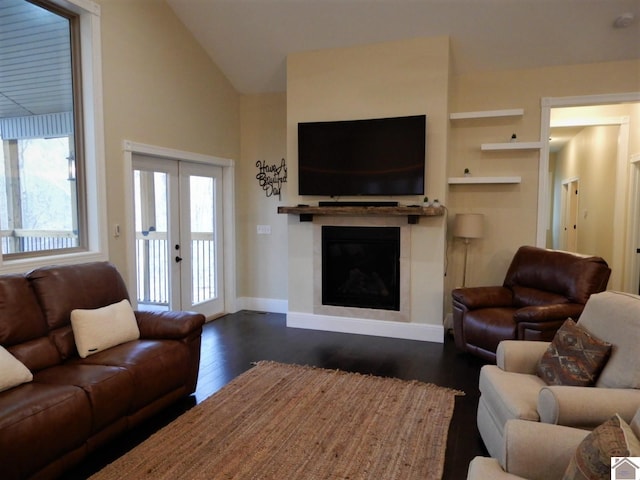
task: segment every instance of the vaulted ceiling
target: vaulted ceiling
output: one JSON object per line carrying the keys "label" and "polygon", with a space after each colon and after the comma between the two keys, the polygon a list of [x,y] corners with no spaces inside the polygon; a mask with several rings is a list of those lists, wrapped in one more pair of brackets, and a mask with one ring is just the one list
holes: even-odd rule
{"label": "vaulted ceiling", "polygon": [[[640,58],[640,0],[165,0],[239,91],[245,93],[284,91],[286,87],[286,58],[289,53],[309,50],[350,46],[411,38],[446,35],[450,36],[454,72],[461,73],[482,70],[525,68],[555,65],[613,61]],[[71,111],[71,76],[69,60],[69,34],[67,22],[23,0],[0,0],[0,118]],[[636,16],[627,28],[615,28],[614,21],[624,13]]]}
{"label": "vaulted ceiling", "polygon": [[[531,68],[558,65],[614,61],[640,58],[640,0],[166,0],[171,7],[237,89],[244,93],[286,91],[286,58],[289,53],[319,49],[351,46],[419,37],[450,36],[454,73],[485,70]],[[627,28],[615,28],[614,21],[628,12],[636,17]]]}

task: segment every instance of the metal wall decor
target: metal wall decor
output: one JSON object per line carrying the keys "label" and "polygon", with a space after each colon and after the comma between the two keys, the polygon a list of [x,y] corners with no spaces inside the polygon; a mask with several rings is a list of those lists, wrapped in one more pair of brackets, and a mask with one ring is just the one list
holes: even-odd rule
{"label": "metal wall decor", "polygon": [[280,164],[275,164],[269,165],[265,160],[258,160],[255,165],[258,169],[258,173],[256,176],[260,186],[266,192],[266,197],[277,196],[281,201],[281,196],[282,184],[287,182],[287,170],[285,158],[282,158]]}

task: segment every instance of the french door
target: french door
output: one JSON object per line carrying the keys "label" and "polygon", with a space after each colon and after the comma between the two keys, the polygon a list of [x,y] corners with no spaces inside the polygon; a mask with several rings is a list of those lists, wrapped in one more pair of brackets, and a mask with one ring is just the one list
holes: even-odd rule
{"label": "french door", "polygon": [[223,280],[222,229],[222,167],[156,158],[135,153],[133,160],[134,212],[136,243],[136,269],[138,302],[139,308],[166,310],[192,310],[211,318],[224,312],[224,287],[219,283]]}

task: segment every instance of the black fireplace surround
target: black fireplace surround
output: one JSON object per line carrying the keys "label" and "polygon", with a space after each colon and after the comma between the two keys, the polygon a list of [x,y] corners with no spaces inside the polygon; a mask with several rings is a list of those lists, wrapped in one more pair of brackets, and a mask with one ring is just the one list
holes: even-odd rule
{"label": "black fireplace surround", "polygon": [[368,227],[322,226],[322,305],[367,308],[400,311],[400,227]]}

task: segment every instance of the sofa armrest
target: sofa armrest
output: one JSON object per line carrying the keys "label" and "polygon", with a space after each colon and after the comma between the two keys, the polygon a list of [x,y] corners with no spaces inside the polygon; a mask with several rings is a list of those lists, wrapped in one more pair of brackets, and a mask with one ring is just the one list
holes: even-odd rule
{"label": "sofa armrest", "polygon": [[457,288],[452,291],[453,302],[465,307],[470,310],[484,308],[511,307],[513,295],[511,290],[505,287],[499,286],[489,286],[487,287],[477,287]]}
{"label": "sofa armrest", "polygon": [[509,340],[504,340],[499,343],[496,354],[496,362],[498,367],[503,370],[509,372],[531,374],[535,375],[537,366],[540,359],[549,346],[549,342]]}
{"label": "sofa armrest", "polygon": [[508,472],[532,480],[544,480],[561,479],[578,445],[589,434],[588,430],[521,420],[512,419],[505,422],[504,443],[505,452],[503,469]]}
{"label": "sofa armrest", "polygon": [[136,311],[135,314],[140,332],[140,337],[146,339],[181,339],[186,338],[194,334],[198,335],[201,333],[205,318],[202,314],[192,312],[178,311],[164,311],[160,312],[144,311]]}
{"label": "sofa armrest", "polygon": [[468,471],[467,480],[528,480],[515,475],[505,472],[500,465],[497,459],[486,457],[480,457],[476,457],[470,462]]}
{"label": "sofa armrest", "polygon": [[517,322],[538,323],[554,321],[563,321],[570,317],[577,321],[584,308],[584,304],[569,303],[564,304],[557,304],[537,306],[529,306],[518,309],[514,314],[514,320]]}
{"label": "sofa armrest", "polygon": [[591,387],[559,386],[555,385],[542,388],[538,395],[537,408],[541,422],[552,424],[566,425],[581,428],[593,429],[617,413],[627,422],[631,421],[640,404],[640,389],[620,389]]}

